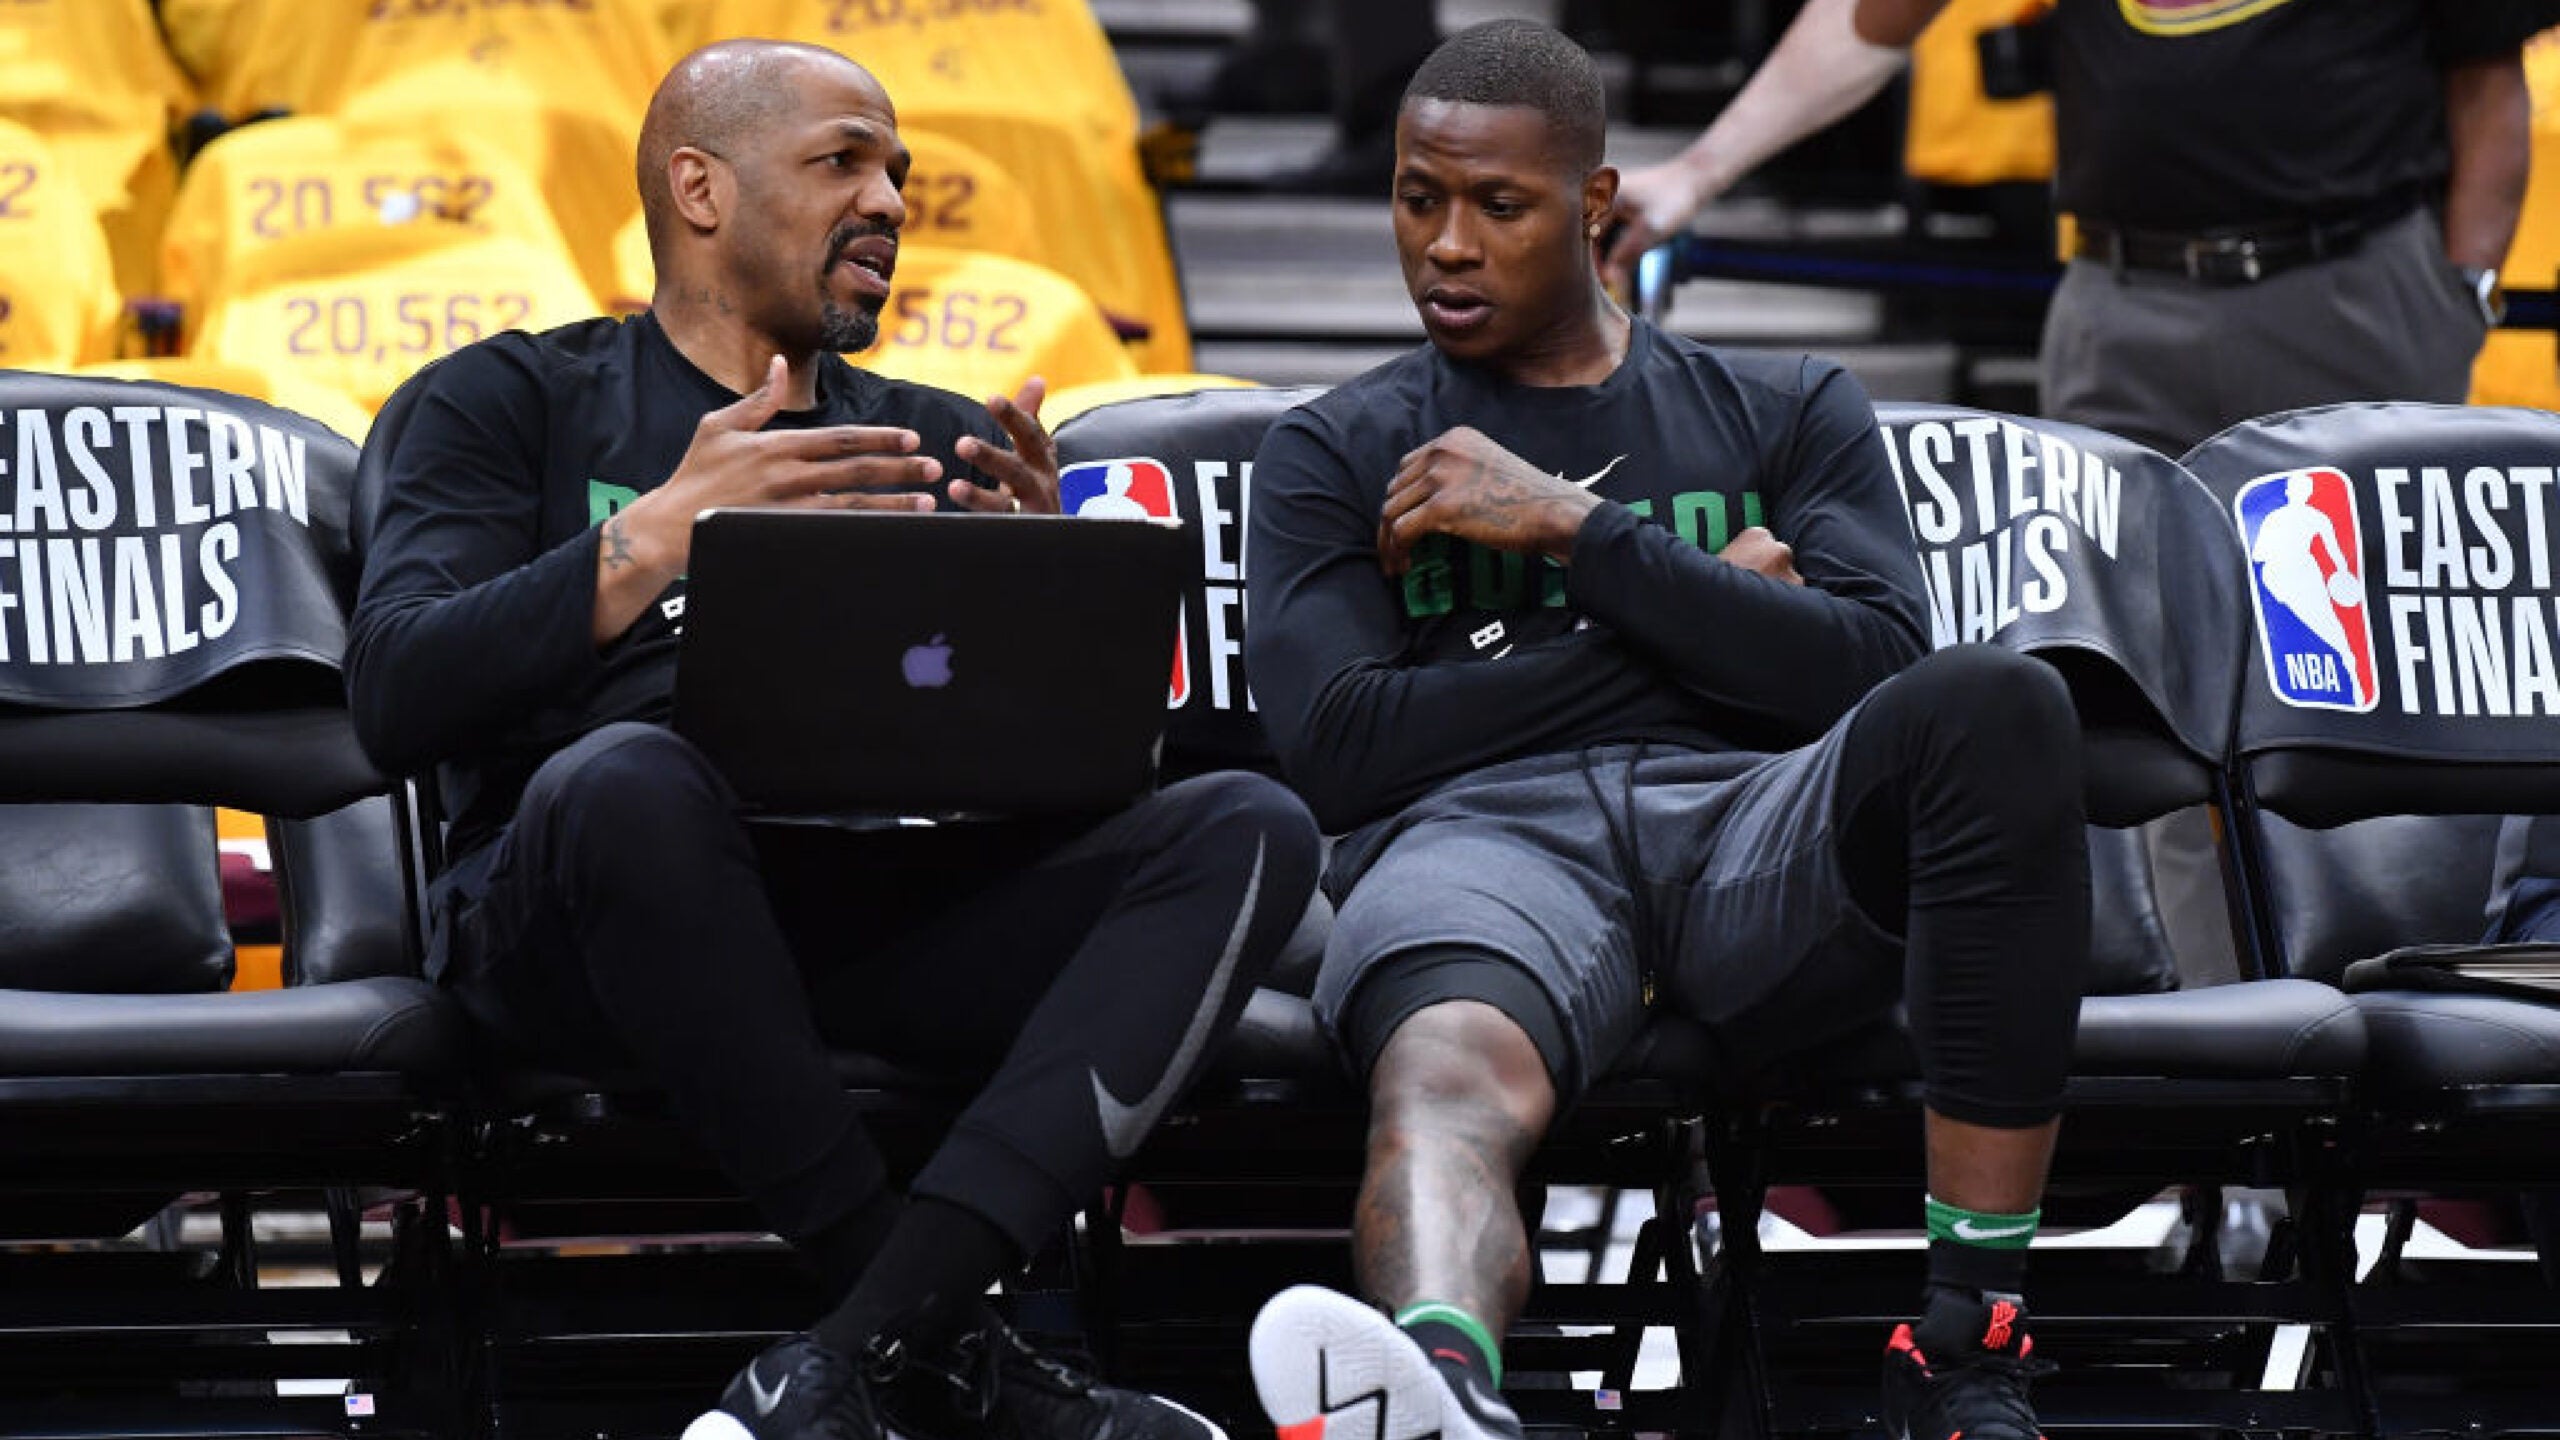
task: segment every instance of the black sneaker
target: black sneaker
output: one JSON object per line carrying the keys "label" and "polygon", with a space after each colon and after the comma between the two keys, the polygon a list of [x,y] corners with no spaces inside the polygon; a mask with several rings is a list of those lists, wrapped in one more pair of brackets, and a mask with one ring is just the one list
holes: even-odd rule
{"label": "black sneaker", "polygon": [[1165,1397],[1105,1384],[1086,1372],[1038,1351],[1002,1321],[991,1318],[938,1353],[912,1351],[904,1358],[898,1377],[880,1392],[890,1428],[899,1436],[965,1440],[1229,1440],[1225,1431],[1205,1417]]}
{"label": "black sneaker", "polygon": [[2016,1295],[1983,1295],[1979,1343],[1943,1350],[1934,1359],[1920,1349],[1910,1325],[1898,1326],[1889,1341],[1883,1368],[1883,1406],[1886,1432],[1900,1440],[2044,1440],[2028,1393],[2029,1381],[2054,1369],[2050,1363],[2032,1358],[2032,1341],[2024,1329],[2025,1312]]}
{"label": "black sneaker", "polygon": [[718,1407],[696,1418],[684,1431],[680,1440],[888,1440],[872,1400],[868,1378],[858,1365],[804,1334],[788,1337],[758,1354],[725,1388]]}

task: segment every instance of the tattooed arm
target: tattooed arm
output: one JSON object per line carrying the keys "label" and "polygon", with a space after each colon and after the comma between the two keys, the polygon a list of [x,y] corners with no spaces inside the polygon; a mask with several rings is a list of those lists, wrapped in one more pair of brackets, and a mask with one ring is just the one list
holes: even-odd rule
{"label": "tattooed arm", "polygon": [[591,637],[599,650],[627,630],[668,582],[655,566],[643,566],[633,542],[628,514],[618,513],[604,520],[597,535],[597,563]]}
{"label": "tattooed arm", "polygon": [[1414,546],[1430,534],[1446,534],[1499,550],[1567,559],[1584,519],[1603,502],[1586,490],[1537,469],[1471,427],[1457,427],[1410,452],[1389,484],[1378,528],[1377,552],[1388,573],[1400,575],[1408,568]]}

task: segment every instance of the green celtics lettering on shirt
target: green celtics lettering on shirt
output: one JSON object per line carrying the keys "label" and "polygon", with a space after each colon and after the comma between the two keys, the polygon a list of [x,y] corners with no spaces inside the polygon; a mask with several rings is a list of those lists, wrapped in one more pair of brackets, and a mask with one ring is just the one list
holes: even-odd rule
{"label": "green celtics lettering on shirt", "polygon": [[[1402,583],[1407,617],[1418,619],[1447,615],[1458,609],[1494,612],[1516,609],[1528,602],[1530,558],[1435,534],[1420,543]],[[1739,496],[1740,524],[1735,526],[1730,496],[1718,491],[1682,492],[1671,497],[1671,529],[1685,541],[1713,553],[1724,548],[1738,529],[1764,525],[1762,498],[1753,490]],[[1540,560],[1536,605],[1558,609],[1565,604],[1565,577],[1561,566]],[[1626,507],[1641,517],[1652,518],[1655,504],[1651,497],[1626,502]]]}
{"label": "green celtics lettering on shirt", "polygon": [[638,498],[638,490],[592,478],[588,482],[590,524],[599,523],[615,514]]}

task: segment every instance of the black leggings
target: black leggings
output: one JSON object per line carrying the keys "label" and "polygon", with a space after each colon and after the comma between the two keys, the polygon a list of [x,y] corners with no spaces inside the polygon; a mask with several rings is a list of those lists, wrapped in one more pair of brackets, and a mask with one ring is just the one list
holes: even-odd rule
{"label": "black leggings", "polygon": [[661,727],[622,723],[591,733],[540,768],[502,839],[456,868],[453,916],[441,929],[450,980],[480,1023],[523,1057],[554,1068],[638,1071],[668,1095],[673,1114],[784,1238],[805,1244],[882,1192],[884,1165],[827,1057],[832,1044],[977,1084],[975,1095],[912,1188],[983,1215],[1028,1254],[1100,1186],[1192,1079],[1302,915],[1313,887],[1319,841],[1303,806],[1274,782],[1235,773],[1185,781],[1099,822],[968,826],[867,833],[740,823],[735,796],[695,748]]}
{"label": "black leggings", "polygon": [[1932,1109],[1960,1121],[2009,1129],[2039,1124],[2056,1114],[2068,1073],[2078,1005],[2089,975],[2089,885],[2078,727],[2065,685],[2049,666],[1993,647],[1968,646],[1935,653],[1874,691],[1851,720],[1833,799],[1844,873],[1854,903],[1879,927],[1905,936],[1905,999]]}

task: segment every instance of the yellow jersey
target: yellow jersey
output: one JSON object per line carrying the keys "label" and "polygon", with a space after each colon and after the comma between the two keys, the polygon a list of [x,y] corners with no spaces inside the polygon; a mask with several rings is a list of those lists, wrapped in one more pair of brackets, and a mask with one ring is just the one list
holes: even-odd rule
{"label": "yellow jersey", "polygon": [[2051,8],[2052,0],[1952,0],[1924,30],[1912,46],[1904,166],[1913,178],[1942,185],[1967,186],[2050,179],[2055,167],[2054,110],[2050,94],[1996,100],[1984,93],[1978,41],[1984,32],[2012,25]]}
{"label": "yellow jersey", "polygon": [[[2517,229],[2501,272],[2502,282],[2518,289],[2552,289],[2560,279],[2560,31],[2549,31],[2528,42],[2524,59],[2532,107],[2531,174]],[[2496,331],[2490,333],[2474,366],[2470,399],[2473,403],[2560,409],[2560,348],[2552,331]]]}
{"label": "yellow jersey", "polygon": [[265,122],[237,129],[212,142],[189,166],[163,240],[162,293],[192,310],[208,302],[244,256],[277,241],[318,228],[405,224],[428,218],[455,222],[482,234],[508,235],[566,255],[568,247],[537,183],[512,156],[467,133],[307,116]]}
{"label": "yellow jersey", "polygon": [[60,165],[78,186],[109,244],[119,287],[129,294],[150,294],[156,281],[157,237],[176,184],[178,166],[167,139],[174,121],[195,107],[192,90],[165,49],[147,0],[12,0],[0,6],[0,118],[23,124],[45,138]]}
{"label": "yellow jersey", "polygon": [[880,335],[872,348],[848,359],[883,374],[951,390],[974,399],[1015,392],[1030,376],[1041,375],[1052,389],[1131,377],[1138,371],[1093,299],[1063,275],[1034,264],[991,253],[902,246],[889,303],[880,318]]}
{"label": "yellow jersey", "polygon": [[542,330],[599,312],[580,275],[557,253],[509,236],[482,235],[459,223],[429,220],[396,227],[335,227],[289,236],[248,256],[198,326],[190,355],[292,375],[344,393],[370,413],[420,366],[488,335],[512,328]]}
{"label": "yellow jersey", "polygon": [[114,355],[122,308],[109,249],[84,192],[49,146],[25,126],[0,120],[0,367],[54,369]]}
{"label": "yellow jersey", "polygon": [[300,376],[243,365],[179,357],[111,361],[80,367],[73,373],[170,384],[226,393],[263,401],[320,423],[360,445],[369,430],[372,416],[346,396]]}

